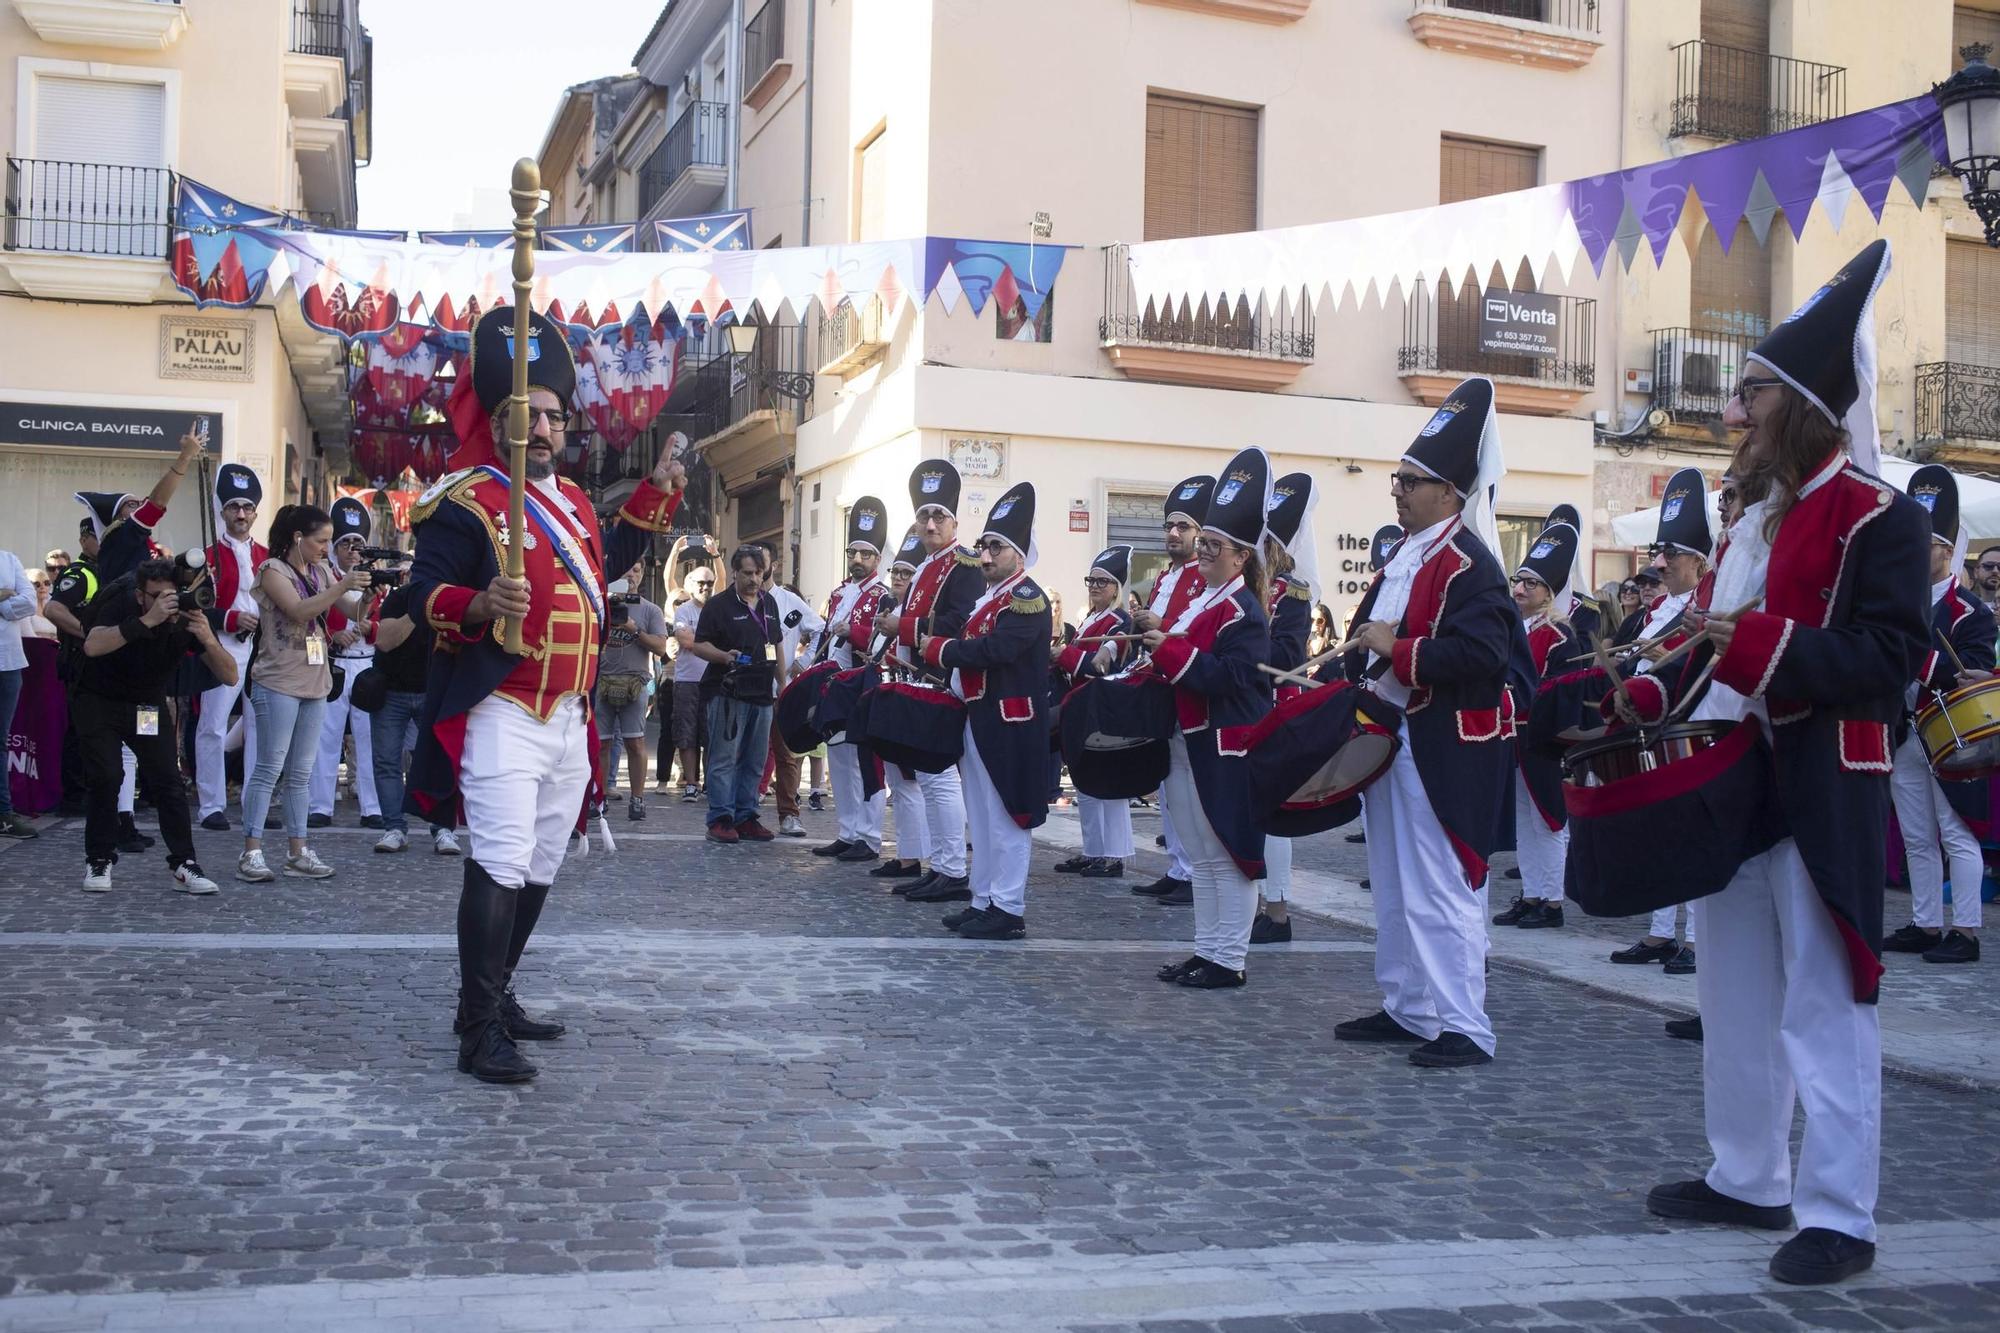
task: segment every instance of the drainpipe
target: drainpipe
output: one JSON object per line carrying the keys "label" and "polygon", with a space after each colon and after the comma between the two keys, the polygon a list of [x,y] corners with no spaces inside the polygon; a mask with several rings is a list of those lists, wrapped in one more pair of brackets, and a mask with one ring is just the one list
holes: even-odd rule
{"label": "drainpipe", "polygon": [[728,41],[726,45],[726,93],[729,109],[729,149],[724,206],[727,211],[738,208],[741,142],[742,74],[743,56],[744,0],[732,0]]}
{"label": "drainpipe", "polygon": [[[803,201],[800,245],[810,245],[813,196],[814,101],[817,0],[805,0],[806,10],[804,110]],[[790,542],[790,567],[794,589],[799,586],[802,539],[802,482],[796,469],[796,449],[787,462],[787,471],[792,483],[793,497]],[[806,370],[808,348],[806,324],[803,317],[797,333],[798,367]]]}

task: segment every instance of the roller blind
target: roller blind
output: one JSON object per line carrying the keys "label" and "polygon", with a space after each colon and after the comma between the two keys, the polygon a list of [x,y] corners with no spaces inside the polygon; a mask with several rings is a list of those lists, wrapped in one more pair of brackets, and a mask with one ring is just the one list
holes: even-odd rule
{"label": "roller blind", "polygon": [[[1960,6],[1953,9],[1952,66],[1955,72],[1966,63],[1959,53],[1963,46],[1976,42],[1985,43],[2000,52],[2000,13]],[[1988,64],[1995,57],[1989,51]]]}
{"label": "roller blind", "polygon": [[1747,221],[1739,221],[1728,253],[1724,255],[1714,227],[1706,229],[1694,255],[1691,270],[1691,322],[1694,330],[1760,336],[1767,332],[1770,324],[1771,282],[1769,252],[1757,242]]}
{"label": "roller blind", "polygon": [[1534,187],[1539,184],[1541,149],[1446,135],[1441,139],[1439,203],[1451,203]]}
{"label": "roller blind", "polygon": [[1768,52],[1770,20],[1768,0],[1700,0],[1700,33],[1703,41],[1730,47],[1759,52]]}
{"label": "roller blind", "polygon": [[1144,240],[1153,240],[1254,230],[1257,224],[1258,110],[1176,96],[1148,94],[1146,127]]}
{"label": "roller blind", "polygon": [[150,167],[167,166],[163,137],[166,89],[160,84],[51,76],[35,79],[36,148],[33,157],[53,161]]}
{"label": "roller blind", "polygon": [[1954,363],[2000,368],[2000,252],[1976,242],[1947,242],[1946,305],[1947,332],[1946,359]]}

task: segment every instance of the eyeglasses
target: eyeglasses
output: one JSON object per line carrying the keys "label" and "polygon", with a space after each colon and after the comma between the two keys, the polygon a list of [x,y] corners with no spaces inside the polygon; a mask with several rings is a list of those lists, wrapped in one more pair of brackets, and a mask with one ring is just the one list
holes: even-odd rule
{"label": "eyeglasses", "polygon": [[1163,530],[1168,533],[1177,534],[1194,531],[1196,526],[1190,522],[1174,520],[1163,523]]}
{"label": "eyeglasses", "polygon": [[1011,549],[1011,545],[1003,539],[995,538],[988,538],[975,543],[974,549],[983,552],[997,555]]}
{"label": "eyeglasses", "polygon": [[1399,471],[1391,474],[1389,480],[1391,493],[1401,492],[1406,493],[1421,484],[1431,483],[1443,485],[1442,479],[1413,473]]}
{"label": "eyeglasses", "polygon": [[546,421],[551,433],[560,433],[571,429],[576,423],[576,415],[563,408],[540,408],[531,406],[529,410],[529,427],[531,431],[537,421]]}
{"label": "eyeglasses", "polygon": [[1522,575],[1517,575],[1510,580],[1510,585],[1517,587],[1537,587],[1542,586],[1542,581],[1532,576]]}
{"label": "eyeglasses", "polygon": [[2000,562],[1982,561],[1975,567],[1982,572],[2000,572]]}
{"label": "eyeglasses", "polygon": [[1204,556],[1213,557],[1226,551],[1247,553],[1248,548],[1239,546],[1235,543],[1227,540],[1204,537],[1198,537],[1193,544],[1197,553]]}
{"label": "eyeglasses", "polygon": [[1781,384],[1780,380],[1773,378],[1746,378],[1738,383],[1731,396],[1742,402],[1746,408],[1751,405],[1757,392]]}
{"label": "eyeglasses", "polygon": [[1116,581],[1109,578],[1093,578],[1087,577],[1084,581],[1086,587],[1093,589],[1116,587]]}

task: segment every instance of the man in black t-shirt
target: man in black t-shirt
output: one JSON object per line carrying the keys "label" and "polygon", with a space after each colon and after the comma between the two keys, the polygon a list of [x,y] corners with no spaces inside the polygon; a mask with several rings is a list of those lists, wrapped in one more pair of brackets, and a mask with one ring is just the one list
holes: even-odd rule
{"label": "man in black t-shirt", "polygon": [[[404,803],[406,755],[414,743],[414,724],[423,704],[434,637],[426,617],[411,615],[408,586],[403,584],[389,593],[380,607],[375,637],[376,652],[372,669],[386,676],[387,692],[382,705],[370,717],[373,775],[385,830],[373,849],[379,853],[399,853],[408,846],[408,823]],[[461,849],[452,827],[432,823],[433,852],[442,856],[458,856]]]}
{"label": "man in black t-shirt", "polygon": [[197,653],[218,679],[234,679],[237,664],[219,644],[199,609],[181,609],[170,563],[151,559],[103,589],[89,607],[81,668],[70,699],[86,787],[86,891],[105,892],[111,888],[109,867],[117,858],[116,802],[122,775],[120,745],[130,749],[155,798],[176,889],[196,895],[218,891],[196,863],[185,791],[180,775],[171,726],[163,723],[167,694],[185,657]]}
{"label": "man in black t-shirt", "polygon": [[709,800],[708,837],[715,842],[770,841],[776,836],[757,819],[757,792],[769,746],[770,725],[776,693],[786,682],[788,664],[782,660],[783,625],[776,601],[762,589],[763,553],[759,546],[739,546],[730,558],[730,588],[708,598],[691,636],[683,630],[682,647],[708,662],[701,684],[708,734],[706,775]]}

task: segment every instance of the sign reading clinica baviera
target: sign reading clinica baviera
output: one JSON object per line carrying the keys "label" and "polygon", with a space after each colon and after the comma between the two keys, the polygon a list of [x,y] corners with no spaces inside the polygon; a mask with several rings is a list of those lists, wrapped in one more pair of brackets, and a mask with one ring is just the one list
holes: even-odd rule
{"label": "sign reading clinica baviera", "polygon": [[179,441],[197,419],[207,419],[211,431],[209,450],[219,455],[224,441],[221,416],[217,413],[9,401],[0,401],[0,445],[33,445],[101,449],[126,449],[172,453],[179,448]]}

